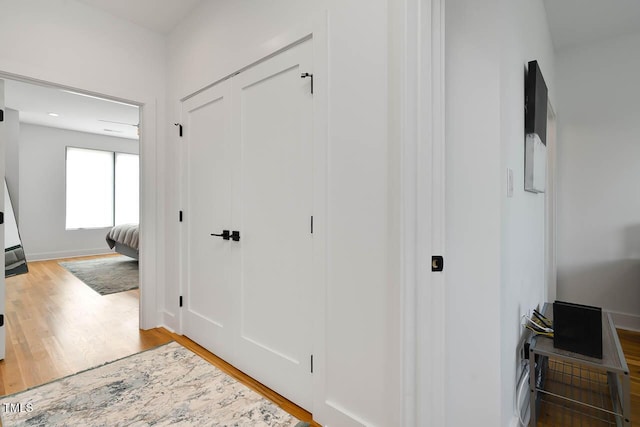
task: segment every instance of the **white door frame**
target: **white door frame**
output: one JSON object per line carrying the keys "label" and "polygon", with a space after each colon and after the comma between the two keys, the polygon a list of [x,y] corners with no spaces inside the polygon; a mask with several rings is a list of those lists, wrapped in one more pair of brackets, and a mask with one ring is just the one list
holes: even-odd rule
{"label": "white door frame", "polygon": [[157,305],[158,287],[162,288],[162,284],[158,284],[158,278],[165,276],[157,274],[157,266],[164,264],[157,262],[158,231],[156,214],[157,206],[156,184],[157,180],[156,167],[157,137],[156,128],[157,112],[156,99],[143,101],[137,100],[125,99],[107,94],[94,92],[78,88],[10,73],[0,70],[0,79],[9,79],[37,85],[62,89],[102,98],[131,104],[139,107],[140,124],[140,137],[139,141],[140,157],[140,249],[140,280],[139,329],[150,329],[158,326]]}
{"label": "white door frame", "polygon": [[[237,68],[230,68],[228,72],[221,76],[213,76],[213,82],[186,95],[177,100],[175,105],[179,115],[178,124],[184,124],[183,107],[184,103],[193,97],[250,68],[274,56],[310,39],[314,40],[313,47],[313,56],[326,58],[326,22],[322,21],[289,29],[266,44],[272,48],[267,50],[262,47],[237,53],[239,60],[234,63]],[[187,204],[187,182],[186,175],[188,167],[185,144],[180,144],[178,163],[179,191],[178,202],[182,210]],[[179,231],[179,266],[178,270],[179,284],[179,295],[184,295],[187,278],[185,269],[187,248],[187,227],[180,226]],[[319,124],[326,123],[326,108],[318,107],[323,101],[317,101],[318,97],[314,96],[314,128],[313,133],[314,141],[326,141],[326,130],[319,130]],[[178,321],[176,333],[183,334],[184,330],[183,309],[178,308]],[[314,174],[314,182],[323,182],[317,190],[324,194],[324,184],[326,177]],[[319,85],[318,81],[323,79],[321,71],[314,71],[314,85]],[[326,59],[320,61],[320,66],[314,64],[314,68],[322,69],[322,64],[326,63]],[[324,219],[314,217],[315,224]],[[321,206],[321,213],[324,217],[326,210]],[[318,170],[317,163],[314,159],[314,167]],[[326,159],[323,153],[319,153],[322,159]],[[316,121],[316,114],[321,115]],[[313,240],[321,240],[318,236]],[[321,42],[316,42],[319,38]]]}
{"label": "white door frame", "polygon": [[[3,324],[0,328],[0,360],[4,360],[6,353],[6,336],[7,324],[5,296],[5,287],[6,283],[4,273],[0,279],[0,314],[4,316]],[[6,118],[3,117],[3,120],[0,124],[0,176],[5,177],[5,166],[6,160],[5,151],[6,143],[5,138],[7,133],[5,124]],[[5,90],[4,89],[4,80],[0,77],[0,109],[6,117],[6,111],[4,99]],[[0,224],[0,241],[4,243],[5,226]],[[2,206],[2,211],[5,212],[4,190],[1,196],[0,194],[0,206]],[[5,271],[5,260],[3,259],[2,263],[3,269],[1,270]]]}
{"label": "white door frame", "polygon": [[556,228],[557,224],[556,220],[557,176],[556,166],[557,162],[557,118],[554,109],[549,99],[547,107],[547,156],[545,204],[545,281],[543,301],[555,301],[557,292],[557,268],[556,245]]}
{"label": "white door frame", "polygon": [[445,42],[445,19],[444,0],[403,0],[404,37],[401,67],[402,88],[401,93],[402,189],[402,273],[403,353],[402,426],[445,426],[445,272],[431,272],[431,255],[445,255]]}

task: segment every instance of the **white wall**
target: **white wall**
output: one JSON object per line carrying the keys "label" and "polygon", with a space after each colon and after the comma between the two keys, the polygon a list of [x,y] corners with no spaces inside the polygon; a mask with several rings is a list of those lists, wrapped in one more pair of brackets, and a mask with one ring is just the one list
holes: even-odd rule
{"label": "white wall", "polygon": [[[400,343],[399,280],[388,269],[390,240],[398,237],[399,224],[389,222],[388,185],[389,165],[387,127],[387,2],[382,0],[318,1],[283,0],[276,2],[259,2],[247,0],[229,0],[204,3],[170,35],[168,42],[169,78],[168,106],[171,122],[179,121],[179,99],[233,72],[280,47],[294,35],[313,31],[315,21],[324,22],[328,14],[328,58],[314,58],[315,66],[328,63],[328,75],[317,69],[318,96],[328,98],[328,174],[326,229],[327,237],[326,317],[316,319],[326,327],[325,354],[316,356],[321,367],[314,375],[323,375],[324,388],[311,409],[319,422],[341,419],[331,425],[352,425],[389,426],[400,425],[400,365],[398,347]],[[180,208],[176,174],[179,141],[171,128],[172,143],[168,147],[166,168],[170,184],[167,215],[175,216]],[[174,264],[167,264],[167,282],[175,285],[167,288],[165,322],[172,327],[177,327],[177,302],[179,274]],[[178,225],[168,222],[167,248],[175,248],[168,259],[177,257]],[[319,80],[330,81],[328,93],[321,94],[324,86]]]}
{"label": "white wall", "polygon": [[[445,136],[446,158],[446,352],[447,357],[446,426],[500,426],[500,356],[500,289],[501,150],[500,139],[500,34],[496,17],[502,15],[497,0],[479,2],[472,0],[451,0],[446,2],[445,66],[446,74],[446,125]],[[477,322],[475,318],[482,319],[482,326]],[[494,333],[483,333],[487,329]]]}
{"label": "white wall", "polygon": [[0,34],[13,41],[4,45],[0,57],[0,71],[8,72],[133,100],[145,100],[146,96],[161,97],[163,90],[164,40],[160,35],[74,0],[0,0]]}
{"label": "white wall", "polygon": [[11,197],[14,211],[17,221],[19,214],[19,139],[20,131],[19,112],[8,108],[5,111],[5,128],[6,132],[5,147],[5,174],[8,190]]}
{"label": "white wall", "polygon": [[22,123],[20,139],[20,230],[27,261],[106,253],[112,252],[104,241],[109,228],[77,230],[66,230],[66,206],[65,187],[66,147],[88,148],[138,154],[138,141]]}
{"label": "white wall", "polygon": [[[554,87],[553,51],[542,1],[519,0],[480,2],[469,0],[449,0],[446,5],[446,79],[447,215],[446,219],[447,247],[447,354],[453,355],[447,361],[447,425],[507,426],[514,422],[513,399],[518,372],[518,343],[521,335],[520,314],[542,303],[544,284],[544,196],[524,192],[524,81],[527,61],[539,60],[552,98]],[[513,198],[506,198],[506,168],[513,169],[515,185]]]}
{"label": "white wall", "polygon": [[617,326],[640,330],[640,207],[640,102],[640,87],[637,76],[640,65],[640,33],[563,50],[557,53],[559,142],[558,147],[558,299],[602,307],[623,314],[615,317]]}
{"label": "white wall", "polygon": [[[549,99],[554,105],[556,84],[554,52],[543,2],[538,0],[503,1],[502,19],[504,32],[502,50],[501,83],[501,116],[502,161],[501,165],[502,237],[501,320],[502,414],[500,426],[515,421],[513,404],[516,384],[522,369],[519,344],[522,335],[521,316],[544,302],[545,276],[545,194],[536,194],[524,191],[524,85],[527,62],[537,59],[549,91]],[[512,198],[506,198],[506,168],[513,169],[514,191]]]}
{"label": "white wall", "polygon": [[158,34],[74,0],[0,0],[0,38],[11,42],[4,43],[0,52],[0,73],[19,75],[141,103],[141,186],[150,190],[142,194],[141,227],[141,292],[144,305],[140,324],[144,328],[156,326],[159,322],[156,311],[156,287],[162,288],[164,275],[156,275],[156,251],[161,256],[161,247],[155,241],[163,242],[163,211],[158,209],[158,205],[163,203],[163,174],[157,172],[157,165],[163,163],[165,88],[165,39]]}

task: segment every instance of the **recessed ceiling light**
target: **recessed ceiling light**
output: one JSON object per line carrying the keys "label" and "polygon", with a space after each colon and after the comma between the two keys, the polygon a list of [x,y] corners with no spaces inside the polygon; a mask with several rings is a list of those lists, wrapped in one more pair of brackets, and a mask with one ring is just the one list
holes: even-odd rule
{"label": "recessed ceiling light", "polygon": [[49,111],[48,115],[54,117],[59,117],[59,114],[58,113],[50,112]]}

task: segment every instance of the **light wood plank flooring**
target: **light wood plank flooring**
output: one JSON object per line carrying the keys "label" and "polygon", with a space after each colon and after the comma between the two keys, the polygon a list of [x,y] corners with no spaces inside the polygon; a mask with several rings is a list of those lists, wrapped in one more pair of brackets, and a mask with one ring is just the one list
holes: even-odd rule
{"label": "light wood plank flooring", "polygon": [[[187,338],[170,332],[163,328],[141,331],[138,327],[139,290],[135,290],[102,296],[95,292],[57,263],[65,260],[29,262],[29,274],[6,278],[6,304],[7,348],[5,360],[0,362],[0,395],[12,394],[111,361],[175,340],[222,370],[269,399],[299,419],[311,422],[311,414],[241,372]],[[96,257],[73,258],[75,259],[91,259]]]}
{"label": "light wood plank flooring", "polygon": [[[5,361],[0,362],[0,395],[11,394],[174,340],[198,354],[206,360],[274,402],[303,421],[311,421],[310,414],[241,372],[190,340],[161,328],[144,331],[138,330],[138,309],[139,291],[135,290],[104,296],[99,295],[57,264],[60,260],[29,262],[29,274],[7,278],[6,292],[7,353]],[[640,426],[640,333],[620,330],[619,335],[631,373],[632,419],[634,426]]]}

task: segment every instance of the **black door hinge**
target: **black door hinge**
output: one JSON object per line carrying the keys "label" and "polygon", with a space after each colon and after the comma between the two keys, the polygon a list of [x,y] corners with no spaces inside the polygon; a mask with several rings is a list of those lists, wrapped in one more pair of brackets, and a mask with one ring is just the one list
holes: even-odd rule
{"label": "black door hinge", "polygon": [[311,216],[310,223],[310,231],[312,235],[314,231],[314,218],[315,217]]}
{"label": "black door hinge", "polygon": [[0,326],[1,328],[4,324],[4,315],[2,314],[0,314]]}
{"label": "black door hinge", "polygon": [[182,124],[178,123],[174,123],[174,125],[179,127],[179,136],[182,137],[183,135],[183,128]]}
{"label": "black door hinge", "polygon": [[311,94],[315,93],[314,92],[314,83],[313,74],[309,73],[302,73],[301,76],[301,78],[305,78],[309,77],[311,80]]}
{"label": "black door hinge", "polygon": [[432,271],[435,272],[439,272],[443,271],[444,265],[444,261],[443,256],[432,256]]}
{"label": "black door hinge", "polygon": [[0,122],[3,122],[4,120],[4,110],[0,109]]}
{"label": "black door hinge", "polygon": [[179,212],[179,222],[183,222],[183,212],[181,209]]}
{"label": "black door hinge", "polygon": [[179,307],[182,307],[183,305],[183,298],[181,295],[179,298]]}
{"label": "black door hinge", "polygon": [[313,362],[313,355],[311,355],[310,358],[310,370],[312,374],[313,372],[313,367],[314,369]]}
{"label": "black door hinge", "polygon": [[0,224],[4,224],[4,212],[0,212]]}

